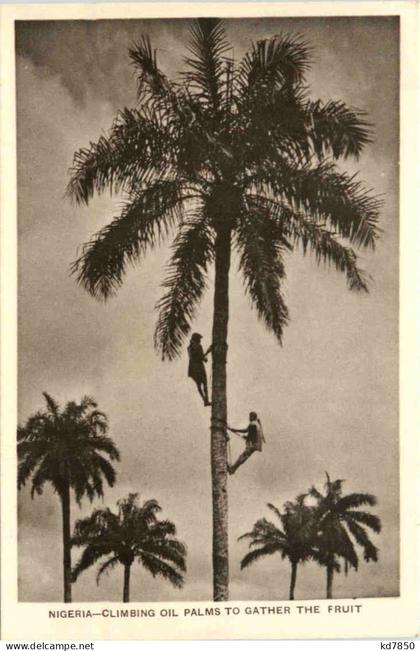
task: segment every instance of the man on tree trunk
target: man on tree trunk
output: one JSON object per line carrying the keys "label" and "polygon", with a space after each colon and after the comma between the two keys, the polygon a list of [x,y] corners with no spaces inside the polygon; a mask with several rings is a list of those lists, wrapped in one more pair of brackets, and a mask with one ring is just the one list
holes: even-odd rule
{"label": "man on tree trunk", "polygon": [[188,347],[189,361],[188,372],[188,376],[192,378],[196,385],[199,393],[204,402],[204,406],[211,406],[208,395],[208,387],[206,370],[204,365],[207,361],[207,355],[213,350],[211,345],[205,353],[204,352],[201,343],[202,335],[198,333],[194,333],[191,337],[190,343]]}
{"label": "man on tree trunk", "polygon": [[246,435],[242,437],[246,440],[246,447],[234,464],[228,466],[228,470],[229,474],[234,474],[239,467],[256,451],[262,451],[262,446],[265,441],[260,419],[258,417],[257,413],[252,411],[249,415],[249,423],[246,429],[236,429],[228,426],[227,429],[232,432]]}

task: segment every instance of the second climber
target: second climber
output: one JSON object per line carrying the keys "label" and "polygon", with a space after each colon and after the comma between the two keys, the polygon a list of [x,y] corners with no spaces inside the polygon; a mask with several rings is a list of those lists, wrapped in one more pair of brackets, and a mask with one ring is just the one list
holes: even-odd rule
{"label": "second climber", "polygon": [[256,412],[251,411],[249,415],[249,423],[246,429],[237,429],[227,426],[228,430],[235,433],[242,434],[246,442],[246,446],[244,451],[240,455],[234,464],[228,466],[228,470],[229,474],[234,474],[237,469],[256,451],[262,451],[262,446],[265,440],[262,428],[261,422]]}

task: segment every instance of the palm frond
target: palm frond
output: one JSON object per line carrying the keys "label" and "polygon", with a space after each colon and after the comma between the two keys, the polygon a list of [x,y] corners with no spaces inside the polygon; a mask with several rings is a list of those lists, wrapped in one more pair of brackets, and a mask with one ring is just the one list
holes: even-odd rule
{"label": "palm frond", "polygon": [[[102,435],[104,434],[98,435],[95,432],[95,435],[88,438],[86,444],[92,447],[95,451],[103,452],[107,454],[111,460],[120,460],[120,454],[118,449],[112,439],[108,436]],[[89,417],[89,423],[96,431],[96,423],[92,423],[92,421]]]}
{"label": "palm frond", "polygon": [[162,511],[162,509],[157,500],[153,499],[148,499],[150,500],[146,500],[140,508],[139,512],[141,519],[148,523],[156,523],[156,514]]}
{"label": "palm frond", "polygon": [[52,459],[48,455],[44,455],[42,459],[32,473],[31,492],[32,499],[35,495],[42,495],[44,486],[47,482],[51,482],[56,492],[60,487],[60,482],[55,481],[57,478],[57,470]]}
{"label": "palm frond", "polygon": [[170,171],[169,139],[166,127],[160,123],[159,118],[152,113],[148,116],[143,109],[143,112],[126,108],[119,113],[107,135],[102,135],[97,142],[91,142],[88,147],[82,148],[75,153],[70,173],[70,179],[67,189],[67,196],[79,204],[88,204],[95,193],[100,194],[107,190],[118,193],[123,190],[132,191],[143,182],[150,182],[154,176],[159,176]]}
{"label": "palm frond", "polygon": [[376,533],[380,533],[382,527],[381,522],[379,517],[373,514],[367,512],[350,510],[345,510],[345,519],[349,518],[354,521],[370,528]]}
{"label": "palm frond", "polygon": [[368,292],[368,276],[365,271],[358,266],[358,257],[352,248],[344,246],[338,242],[332,233],[324,229],[313,223],[303,220],[300,225],[300,240],[305,248],[308,241],[312,250],[314,251],[317,263],[333,264],[337,271],[345,273],[349,289],[353,291],[361,291]]}
{"label": "palm frond", "polygon": [[319,503],[323,498],[323,496],[321,492],[314,486],[313,486],[309,489],[308,494],[309,496],[314,497]]}
{"label": "palm frond", "polygon": [[367,534],[361,526],[354,521],[350,519],[346,519],[346,524],[349,530],[356,540],[357,542],[363,549],[364,560],[367,562],[372,561],[376,562],[378,559],[378,549],[370,540]]}
{"label": "palm frond", "polygon": [[138,557],[139,562],[151,573],[153,577],[160,576],[170,581],[173,586],[178,588],[182,588],[184,583],[184,578],[182,574],[169,563],[168,563],[149,552],[141,552]]}
{"label": "palm frond", "polygon": [[361,493],[352,493],[345,496],[341,498],[337,504],[337,508],[339,511],[344,513],[348,509],[352,509],[367,505],[371,506],[375,506],[377,504],[377,500],[375,496],[371,494]]}
{"label": "palm frond", "polygon": [[86,495],[91,502],[95,496],[103,497],[103,483],[101,474],[97,465],[92,458],[93,455],[88,453],[87,455],[82,455],[78,459],[70,458],[67,463],[68,473],[77,503],[80,507],[83,496]]}
{"label": "palm frond", "polygon": [[333,264],[337,270],[346,274],[347,283],[350,290],[368,292],[368,276],[358,265],[358,258],[353,249],[340,243],[332,233],[314,221],[307,218],[300,213],[292,210],[288,206],[262,196],[254,199],[264,206],[275,221],[282,226],[289,239],[301,244],[304,255],[308,248],[315,253],[316,263]]}
{"label": "palm frond", "polygon": [[[92,457],[92,465],[95,465],[104,477],[107,483],[111,487],[115,485],[117,474],[114,468],[110,462],[99,454],[95,453]],[[98,496],[100,496],[99,492],[96,491]],[[102,485],[100,490],[102,491]]]}
{"label": "palm frond", "polygon": [[150,537],[139,546],[138,554],[145,553],[151,554],[161,560],[170,562],[178,569],[182,571],[186,571],[186,564],[185,560],[186,556],[186,548],[184,544],[178,540],[169,538],[165,536],[166,537]]}
{"label": "palm frond", "polygon": [[259,546],[263,546],[267,544],[274,545],[280,550],[287,546],[287,541],[283,531],[273,523],[265,518],[261,518],[255,522],[252,531],[244,534],[237,539],[239,540],[248,539],[250,540],[249,547]]}
{"label": "palm frond", "polygon": [[267,507],[274,512],[279,519],[281,522],[282,520],[282,514],[278,508],[274,505],[270,503],[267,503]]}
{"label": "palm frond", "polygon": [[49,412],[40,410],[29,417],[24,426],[18,426],[17,435],[18,444],[24,440],[30,442],[51,440],[57,437],[57,422],[54,422]]}
{"label": "palm frond", "polygon": [[146,528],[149,522],[155,521],[155,512],[160,508],[157,502],[153,499],[153,505],[146,504],[146,508],[139,506],[139,493],[129,493],[126,497],[122,498],[117,501],[119,526],[127,529],[140,528]]}
{"label": "palm frond", "polygon": [[255,549],[247,553],[242,560],[240,565],[241,569],[244,569],[257,560],[265,556],[271,555],[279,551],[278,545],[267,544],[257,549]]}
{"label": "palm frond", "polygon": [[283,329],[288,324],[288,310],[285,304],[281,289],[281,282],[285,277],[285,271],[282,256],[288,244],[275,225],[266,220],[257,208],[248,201],[249,207],[248,212],[244,213],[238,225],[235,235],[240,256],[239,267],[242,272],[246,290],[256,308],[258,315],[263,321],[268,329],[273,332],[280,343],[282,342]]}
{"label": "palm frond", "polygon": [[96,563],[103,553],[100,547],[94,546],[96,545],[89,544],[83,551],[80,558],[75,565],[72,571],[72,581],[75,582],[80,574],[89,568]]}
{"label": "palm frond", "polygon": [[148,35],[143,35],[140,40],[129,49],[129,56],[138,74],[138,100],[146,100],[150,98],[158,99],[163,97],[172,92],[171,84],[167,78],[160,70],[157,65],[156,50],[153,50],[150,39]]}
{"label": "palm frond", "polygon": [[[20,458],[18,465],[18,488],[19,490],[24,487],[28,479],[34,472],[38,465],[43,463],[44,458],[47,453],[44,446],[39,445],[40,451],[38,455],[35,448],[32,453],[19,452],[20,444],[18,447],[18,456]],[[31,449],[35,447],[31,445]]]}
{"label": "palm frond", "polygon": [[190,330],[191,322],[195,315],[197,307],[206,287],[206,274],[208,264],[212,261],[214,253],[213,246],[213,238],[209,228],[199,212],[195,219],[190,219],[184,223],[172,246],[172,256],[167,269],[167,277],[163,284],[165,293],[155,306],[159,313],[154,339],[156,349],[160,351],[163,359],[174,359],[179,353],[184,340]]}
{"label": "palm frond", "polygon": [[114,569],[114,568],[119,562],[119,560],[117,556],[112,556],[112,557],[104,562],[100,567],[97,573],[96,579],[96,583],[99,584],[101,576],[104,574],[108,574],[110,570]]}
{"label": "palm frond", "polygon": [[[332,550],[337,552],[350,565],[357,571],[359,563],[359,560],[352,541],[345,528],[340,525],[336,532],[336,543],[333,547]],[[328,538],[327,543],[328,545]]]}
{"label": "palm frond", "polygon": [[[84,395],[81,400],[78,406],[78,410],[80,413],[80,415],[85,415],[88,410],[90,410],[90,415],[93,413],[101,413],[97,411],[98,404],[92,396],[88,395]],[[106,415],[102,413],[102,418],[106,419]]]}
{"label": "palm frond", "polygon": [[320,160],[331,154],[336,159],[341,157],[346,158],[350,156],[358,159],[365,146],[372,142],[371,126],[366,120],[366,113],[360,110],[347,107],[344,102],[331,100],[326,103],[319,101],[308,101],[305,108],[310,126],[308,135],[312,143],[313,150]]}
{"label": "palm frond", "polygon": [[311,60],[311,49],[299,34],[282,34],[271,38],[258,41],[244,57],[239,66],[239,77],[242,88],[249,92],[259,85],[265,85],[268,89],[276,84],[280,87],[288,84],[302,83],[305,75],[309,68]]}
{"label": "palm frond", "polygon": [[185,74],[185,78],[198,94],[216,113],[220,107],[224,88],[223,79],[226,73],[225,55],[230,46],[226,40],[224,27],[222,21],[217,18],[197,18],[190,27],[190,39],[188,48],[192,56],[186,58],[186,62],[192,70]]}
{"label": "palm frond", "polygon": [[107,432],[108,428],[108,420],[105,414],[96,409],[95,409],[90,412],[88,417],[90,426],[91,428],[97,435],[99,437]]}
{"label": "palm frond", "polygon": [[75,524],[71,543],[75,546],[83,546],[95,542],[96,545],[99,542],[104,545],[109,544],[109,541],[114,537],[118,529],[118,517],[108,508],[103,509],[95,509],[87,518],[78,519]]}
{"label": "palm frond", "polygon": [[84,245],[82,255],[73,263],[71,270],[79,282],[93,297],[105,300],[116,293],[122,283],[128,264],[137,262],[148,248],[153,248],[182,215],[181,205],[184,199],[178,180],[166,181],[162,180],[157,182],[129,199],[124,208],[121,215],[97,233],[91,241]]}
{"label": "palm frond", "polygon": [[150,530],[150,535],[155,538],[161,539],[165,539],[169,536],[176,536],[176,526],[172,521],[168,520],[161,520],[154,523]]}
{"label": "palm frond", "polygon": [[51,395],[46,392],[43,392],[43,395],[47,404],[47,409],[50,414],[56,419],[59,415],[59,406],[58,402],[53,399]]}
{"label": "palm frond", "polygon": [[329,496],[331,496],[337,500],[341,497],[342,491],[342,487],[345,480],[341,479],[331,480],[329,474],[326,472],[327,481],[326,486]]}
{"label": "palm frond", "polygon": [[325,162],[311,167],[307,165],[301,166],[288,164],[283,157],[276,161],[266,162],[256,175],[249,177],[249,183],[261,185],[259,194],[263,193],[265,185],[271,189],[272,194],[276,200],[285,200],[292,209],[305,214],[312,219],[328,222],[329,230],[335,230],[339,236],[349,239],[352,244],[373,248],[380,231],[377,224],[381,202],[353,176],[337,171],[333,163]]}

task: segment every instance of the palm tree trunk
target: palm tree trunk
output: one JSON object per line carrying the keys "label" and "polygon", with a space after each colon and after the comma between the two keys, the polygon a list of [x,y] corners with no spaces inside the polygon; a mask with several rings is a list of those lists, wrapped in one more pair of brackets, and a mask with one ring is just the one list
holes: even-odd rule
{"label": "palm tree trunk", "polygon": [[332,565],[327,565],[327,599],[331,599],[332,597],[332,591],[333,577],[334,569]]}
{"label": "palm tree trunk", "polygon": [[124,564],[124,576],[123,597],[123,602],[126,603],[130,601],[130,574],[131,564]]}
{"label": "palm tree trunk", "polygon": [[215,280],[213,326],[212,342],[213,346],[212,359],[212,412],[211,445],[212,496],[213,506],[213,597],[215,601],[221,601],[229,599],[228,517],[227,470],[227,446],[225,425],[227,418],[227,394],[226,369],[229,308],[230,229],[220,229],[217,234],[215,245]]}
{"label": "palm tree trunk", "polygon": [[297,564],[296,562],[292,562],[291,566],[292,566],[290,587],[289,596],[289,600],[294,600],[294,592],[296,584],[297,570]]}
{"label": "palm tree trunk", "polygon": [[71,550],[70,541],[71,537],[70,532],[70,487],[69,482],[66,481],[61,492],[62,512],[63,549],[63,569],[64,591],[64,602],[69,604],[72,600],[71,566]]}

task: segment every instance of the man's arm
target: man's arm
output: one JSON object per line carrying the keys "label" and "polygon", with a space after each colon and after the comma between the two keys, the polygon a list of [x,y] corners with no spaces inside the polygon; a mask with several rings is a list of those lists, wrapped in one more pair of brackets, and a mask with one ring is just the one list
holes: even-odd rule
{"label": "man's arm", "polygon": [[242,433],[247,434],[248,432],[248,428],[242,429],[238,429],[227,426],[227,429],[231,431],[231,432],[238,433]]}
{"label": "man's arm", "polygon": [[204,354],[204,360],[207,361],[206,359],[208,354],[212,352],[213,346],[214,345],[210,345],[210,346]]}
{"label": "man's arm", "polygon": [[202,361],[207,361],[206,358],[203,348],[200,343],[199,346],[198,350]]}

